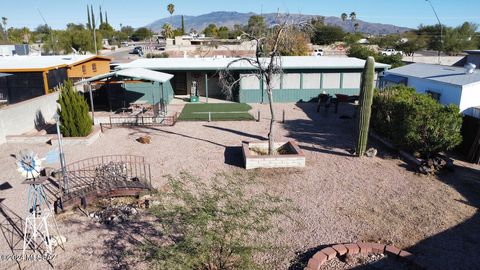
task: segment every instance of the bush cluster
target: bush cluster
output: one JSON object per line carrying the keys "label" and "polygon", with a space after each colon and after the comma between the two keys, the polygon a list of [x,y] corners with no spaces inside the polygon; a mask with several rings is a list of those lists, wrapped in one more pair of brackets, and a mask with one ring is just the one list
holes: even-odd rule
{"label": "bush cluster", "polygon": [[254,255],[261,251],[276,252],[276,248],[258,237],[268,232],[276,231],[273,226],[272,219],[274,215],[285,215],[287,210],[291,210],[286,201],[266,192],[252,194],[252,188],[258,188],[260,184],[253,175],[235,174],[219,174],[208,183],[187,173],[183,172],[177,177],[168,176],[169,184],[165,191],[157,194],[156,198],[161,203],[151,207],[150,211],[161,223],[157,230],[162,239],[148,241],[140,247],[151,267],[157,269],[219,269],[263,269],[254,259]]}
{"label": "bush cluster", "polygon": [[87,103],[83,95],[82,95],[75,90],[71,81],[66,81],[60,88],[60,94],[58,102],[60,106],[58,113],[60,117],[61,124],[60,129],[64,137],[83,137],[88,135],[92,129],[92,121],[89,115],[89,111]]}
{"label": "bush cluster", "polygon": [[402,56],[398,55],[384,56],[374,50],[362,45],[356,44],[351,46],[347,53],[348,57],[354,57],[366,60],[369,56],[370,56],[374,57],[375,61],[375,62],[380,63],[388,64],[392,66],[392,68],[403,66],[404,64],[402,61]]}
{"label": "bush cluster", "polygon": [[148,53],[146,54],[146,58],[169,58],[169,54],[167,52],[163,52],[161,53]]}
{"label": "bush cluster", "polygon": [[390,140],[400,148],[416,154],[423,158],[429,158],[434,156],[440,152],[452,149],[460,143],[462,139],[460,131],[462,123],[462,117],[457,106],[453,105],[444,106],[439,103],[428,95],[416,93],[415,89],[400,85],[381,90],[381,92],[376,91],[372,107],[372,113],[371,124],[373,129]]}

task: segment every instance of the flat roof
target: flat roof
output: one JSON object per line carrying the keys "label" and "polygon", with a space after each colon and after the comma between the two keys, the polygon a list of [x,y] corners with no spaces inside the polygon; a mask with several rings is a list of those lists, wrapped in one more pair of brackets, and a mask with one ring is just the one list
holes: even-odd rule
{"label": "flat roof", "polygon": [[65,66],[69,66],[81,62],[83,62],[99,57],[107,59],[106,57],[94,55],[56,55],[54,56],[12,56],[0,57],[0,70],[4,71],[11,70],[28,70],[45,69],[58,67]]}
{"label": "flat roof", "polygon": [[168,81],[173,78],[173,75],[148,69],[140,68],[130,68],[104,74],[99,75],[91,78],[80,81],[74,84],[77,85],[87,83],[95,81],[99,81],[107,78],[116,77],[126,77],[143,80],[160,82],[163,83]]}
{"label": "flat roof", "polygon": [[[144,68],[156,70],[216,70],[221,70],[226,68],[228,64],[241,58],[155,58],[151,59],[139,59],[126,64],[120,64],[117,69],[136,68]],[[365,64],[365,60],[349,57],[310,56],[286,56],[280,58],[282,63],[283,69],[363,69]],[[253,70],[254,68],[246,61],[239,61],[229,66],[233,70]],[[385,69],[390,67],[390,65],[380,63],[376,63],[376,68]],[[262,58],[261,61],[268,64],[269,58]]]}
{"label": "flat roof", "polygon": [[480,50],[466,50],[463,52],[470,54],[480,54]]}
{"label": "flat roof", "polygon": [[430,64],[416,63],[415,63],[389,70],[384,73],[388,74],[392,74],[400,76],[405,76],[435,81],[454,85],[461,86],[478,83],[480,82],[480,73],[477,69],[471,74],[466,74],[464,68],[459,67],[436,65]]}

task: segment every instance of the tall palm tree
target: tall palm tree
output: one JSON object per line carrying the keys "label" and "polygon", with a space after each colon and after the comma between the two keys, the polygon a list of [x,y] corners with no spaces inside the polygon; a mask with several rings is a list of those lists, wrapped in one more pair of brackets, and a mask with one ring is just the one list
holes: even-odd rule
{"label": "tall palm tree", "polygon": [[347,13],[342,13],[341,16],[342,21],[345,21],[348,17]]}
{"label": "tall palm tree", "polygon": [[7,41],[8,39],[8,35],[7,22],[8,18],[6,17],[2,17],[3,30],[5,31],[5,37]]}
{"label": "tall palm tree", "polygon": [[349,14],[351,15],[349,15],[351,20],[354,21],[356,20],[356,16],[357,16],[355,12],[354,11]]}
{"label": "tall palm tree", "polygon": [[173,38],[174,36],[174,31],[172,25],[171,25],[167,23],[165,24],[164,24],[162,28],[162,32],[165,38]]}
{"label": "tall palm tree", "polygon": [[351,12],[349,16],[350,16],[350,21],[351,19],[353,31],[356,32],[354,23],[353,23],[356,19],[356,15],[357,16],[355,12],[353,12],[355,11]]}
{"label": "tall palm tree", "polygon": [[172,16],[175,10],[175,5],[171,3],[169,5],[168,3],[167,10],[170,14],[171,16],[171,20],[172,18]]}

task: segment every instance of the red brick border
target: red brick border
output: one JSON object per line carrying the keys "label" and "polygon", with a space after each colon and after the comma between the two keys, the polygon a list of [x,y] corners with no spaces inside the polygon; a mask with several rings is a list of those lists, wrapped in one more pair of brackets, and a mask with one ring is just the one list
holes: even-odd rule
{"label": "red brick border", "polygon": [[408,252],[391,245],[386,245],[378,243],[370,243],[360,242],[358,243],[337,244],[330,247],[326,247],[314,254],[312,258],[308,262],[307,267],[304,268],[304,270],[318,270],[328,261],[338,256],[350,255],[375,253],[380,254],[384,254],[389,255],[407,262],[415,269],[426,269],[419,265],[414,255]]}

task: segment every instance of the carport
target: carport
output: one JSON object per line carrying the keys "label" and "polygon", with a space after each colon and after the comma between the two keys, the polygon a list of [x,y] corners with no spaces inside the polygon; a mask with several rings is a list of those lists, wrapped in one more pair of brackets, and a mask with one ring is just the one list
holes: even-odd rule
{"label": "carport", "polygon": [[[75,83],[76,86],[85,86],[80,91],[84,92],[88,91],[89,93],[90,104],[92,116],[92,120],[94,121],[94,112],[95,114],[92,90],[92,85],[98,85],[114,83],[121,83],[125,89],[125,84],[132,83],[143,83],[147,82],[151,83],[150,91],[151,96],[146,97],[146,94],[134,102],[138,104],[153,104],[155,116],[159,114],[167,114],[167,105],[173,96],[173,91],[171,88],[170,81],[173,77],[173,75],[161,72],[154,71],[143,68],[131,68],[116,71],[100,75]],[[110,110],[112,110],[111,101],[111,88],[108,91],[108,101]],[[158,91],[155,90],[154,82],[159,84]]]}

